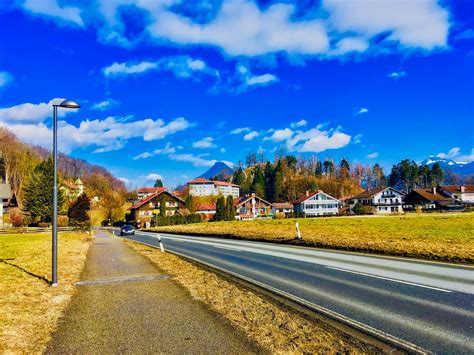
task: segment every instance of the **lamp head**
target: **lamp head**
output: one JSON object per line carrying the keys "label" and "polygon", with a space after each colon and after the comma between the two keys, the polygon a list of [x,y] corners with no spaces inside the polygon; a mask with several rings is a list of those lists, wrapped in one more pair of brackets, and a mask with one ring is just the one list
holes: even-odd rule
{"label": "lamp head", "polygon": [[64,100],[57,106],[64,108],[79,109],[81,107],[80,104],[75,101],[71,100]]}

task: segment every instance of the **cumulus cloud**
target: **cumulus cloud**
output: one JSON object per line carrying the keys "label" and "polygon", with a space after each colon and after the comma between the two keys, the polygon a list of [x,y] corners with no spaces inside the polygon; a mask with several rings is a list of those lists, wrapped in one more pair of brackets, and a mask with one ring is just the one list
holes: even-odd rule
{"label": "cumulus cloud", "polygon": [[211,137],[206,137],[198,141],[193,142],[192,147],[195,148],[201,149],[210,148],[214,148],[217,146],[213,143],[214,141],[215,140]]}
{"label": "cumulus cloud", "polygon": [[453,160],[457,162],[470,162],[474,161],[474,148],[472,148],[470,154],[462,154],[461,151],[460,147],[453,147],[447,152],[449,153],[439,153],[438,152],[437,157],[444,159],[449,159]]}
{"label": "cumulus cloud", "polygon": [[0,71],[0,88],[5,87],[10,84],[13,80],[13,77],[9,72],[5,71]]}
{"label": "cumulus cloud", "polygon": [[388,78],[396,80],[402,78],[406,76],[406,72],[404,71],[396,71],[389,73],[387,76]]}
{"label": "cumulus cloud", "polygon": [[280,142],[288,139],[292,137],[293,136],[293,132],[291,129],[287,128],[283,129],[277,130],[274,130],[272,135],[268,137],[264,137],[263,140],[265,141],[270,140],[276,142]]}
{"label": "cumulus cloud", "polygon": [[249,127],[244,127],[240,128],[237,128],[229,132],[232,134],[239,134],[243,132],[247,132],[251,130],[250,129]]}
{"label": "cumulus cloud", "polygon": [[294,129],[295,128],[297,128],[302,127],[307,125],[307,121],[303,119],[304,120],[302,120],[295,122],[291,123],[290,126],[290,127]]}
{"label": "cumulus cloud", "polygon": [[351,140],[351,136],[337,130],[322,130],[318,128],[315,128],[295,134],[291,139],[287,140],[287,149],[300,152],[310,152],[317,153],[332,149],[338,149],[347,146]]}
{"label": "cumulus cloud", "polygon": [[[73,6],[62,6],[63,2],[56,0],[26,0],[21,6],[30,13],[49,17],[58,21],[83,26],[85,18],[87,27],[97,30],[100,40],[130,47],[144,41],[158,45],[167,44],[200,46],[205,45],[218,48],[229,56],[260,56],[272,53],[284,53],[288,56],[343,56],[349,53],[371,53],[371,47],[381,48],[385,51],[401,51],[407,49],[431,50],[446,47],[450,24],[449,14],[445,4],[435,0],[402,1],[396,0],[375,1],[371,0],[348,1],[344,0],[323,0],[302,15],[296,5],[280,2],[259,6],[255,0],[226,0],[195,5],[198,12],[191,15],[180,10],[181,0],[144,1],[118,0],[98,0],[96,6],[89,6],[80,2]],[[147,22],[137,25],[132,35],[123,12],[128,7],[140,11]]]}
{"label": "cumulus cloud", "polygon": [[160,174],[155,173],[151,173],[146,176],[146,180],[150,181],[163,180],[164,180],[163,176]]}
{"label": "cumulus cloud", "polygon": [[247,141],[249,141],[258,136],[259,136],[259,133],[256,131],[252,131],[244,135],[243,139]]}
{"label": "cumulus cloud", "polygon": [[368,113],[370,111],[366,108],[365,107],[361,108],[354,113],[353,116],[356,116]]}
{"label": "cumulus cloud", "polygon": [[379,153],[378,152],[374,152],[369,154],[368,153],[367,158],[372,159],[374,159],[378,157],[379,155]]}
{"label": "cumulus cloud", "polygon": [[128,62],[118,63],[116,62],[102,69],[103,74],[107,77],[123,77],[133,75],[139,75],[151,71],[168,71],[173,73],[177,78],[184,79],[189,79],[202,74],[214,76],[218,76],[219,74],[216,70],[208,66],[205,61],[199,59],[195,59],[189,56],[183,55],[176,56],[172,56],[164,57],[156,61]]}
{"label": "cumulus cloud", "polygon": [[118,105],[119,104],[118,101],[112,99],[108,99],[94,104],[91,108],[92,110],[103,111]]}
{"label": "cumulus cloud", "polygon": [[164,148],[160,148],[156,149],[151,152],[144,152],[140,154],[137,155],[133,158],[134,160],[145,159],[158,155],[163,155],[172,154],[176,152],[176,149],[182,149],[182,147],[180,146],[175,147],[171,145],[171,142],[167,142]]}
{"label": "cumulus cloud", "polygon": [[[0,108],[0,122],[40,122],[52,117],[53,113],[53,104],[58,104],[65,99],[56,98],[46,103],[32,104],[34,103],[24,103],[17,105],[9,107],[4,108]],[[63,117],[67,114],[77,112],[77,109],[64,109],[58,108],[58,117]]]}

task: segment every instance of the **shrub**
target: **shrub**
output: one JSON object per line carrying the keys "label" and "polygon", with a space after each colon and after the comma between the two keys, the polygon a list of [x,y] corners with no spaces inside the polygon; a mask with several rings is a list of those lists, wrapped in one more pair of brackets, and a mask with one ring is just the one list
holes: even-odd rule
{"label": "shrub", "polygon": [[69,218],[67,216],[63,215],[59,215],[58,218],[58,227],[65,227],[69,226]]}
{"label": "shrub", "polygon": [[25,221],[24,217],[19,208],[12,208],[10,211],[9,216],[10,214],[10,223],[11,223],[13,227],[20,227],[24,226]]}
{"label": "shrub", "polygon": [[370,208],[371,207],[367,208],[369,206],[365,206],[360,203],[356,203],[353,208],[353,210],[354,214],[358,215],[362,215],[369,214],[370,212],[369,210]]}

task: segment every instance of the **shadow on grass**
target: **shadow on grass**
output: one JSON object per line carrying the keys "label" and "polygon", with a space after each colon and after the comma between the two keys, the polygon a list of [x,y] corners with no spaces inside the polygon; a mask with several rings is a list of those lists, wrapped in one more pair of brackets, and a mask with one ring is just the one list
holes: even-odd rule
{"label": "shadow on grass", "polygon": [[8,261],[15,260],[12,258],[8,259],[0,259],[0,262],[18,269],[25,273],[46,283],[49,285],[51,284],[51,281],[44,277],[45,276],[40,276],[33,273],[29,271],[18,265],[14,264]]}

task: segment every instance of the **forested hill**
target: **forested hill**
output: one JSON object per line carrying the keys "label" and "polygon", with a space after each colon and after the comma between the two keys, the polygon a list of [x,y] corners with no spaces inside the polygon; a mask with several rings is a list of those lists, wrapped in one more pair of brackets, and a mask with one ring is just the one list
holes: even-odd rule
{"label": "forested hill", "polygon": [[[19,141],[15,135],[6,129],[0,127],[0,181],[9,182],[21,202],[23,195],[23,187],[31,172],[38,163],[50,157],[52,152],[44,148],[27,144]],[[125,192],[126,188],[123,182],[115,177],[106,169],[100,166],[92,165],[85,161],[80,159],[70,157],[64,154],[59,154],[58,164],[60,179],[67,180],[71,180],[75,178],[80,178],[84,184],[87,192],[91,197],[95,196],[102,197],[109,191],[121,191]]]}

